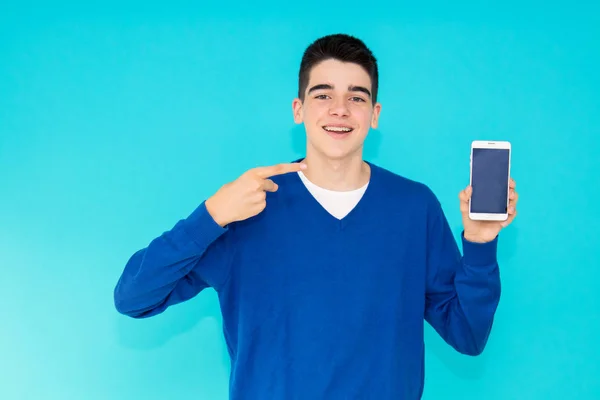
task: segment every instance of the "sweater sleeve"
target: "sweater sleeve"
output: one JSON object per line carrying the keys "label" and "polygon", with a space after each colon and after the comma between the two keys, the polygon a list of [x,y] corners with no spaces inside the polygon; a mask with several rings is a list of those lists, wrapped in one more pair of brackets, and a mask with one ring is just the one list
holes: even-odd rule
{"label": "sweater sleeve", "polygon": [[460,254],[457,244],[440,204],[436,201],[433,210],[429,212],[428,226],[426,300],[425,319],[447,343],[461,353],[469,355],[478,355],[484,350],[492,327],[494,317],[499,301],[501,289],[497,257],[497,236],[493,241],[486,243],[473,243],[466,240],[462,232],[461,237],[464,256]]}
{"label": "sweater sleeve", "polygon": [[232,228],[219,226],[206,209],[205,202],[202,202],[188,217],[177,222],[174,227],[151,241],[148,246],[134,253],[127,262],[114,290],[114,304],[119,313],[135,318],[145,318],[161,313],[171,306],[190,299],[207,287],[212,287],[218,290],[228,277],[234,250],[232,235]]}

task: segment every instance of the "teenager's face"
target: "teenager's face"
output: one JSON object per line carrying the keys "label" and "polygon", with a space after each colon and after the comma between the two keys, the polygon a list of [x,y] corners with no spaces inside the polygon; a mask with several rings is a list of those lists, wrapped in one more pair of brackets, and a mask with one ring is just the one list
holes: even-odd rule
{"label": "teenager's face", "polygon": [[320,63],[311,70],[308,84],[306,89],[304,103],[296,98],[293,103],[294,119],[296,123],[304,123],[306,127],[308,151],[315,151],[330,159],[342,159],[353,156],[362,151],[364,141],[370,128],[377,128],[379,114],[381,107],[380,103],[373,104],[371,97],[372,90],[370,76],[359,64],[347,63],[330,59]]}

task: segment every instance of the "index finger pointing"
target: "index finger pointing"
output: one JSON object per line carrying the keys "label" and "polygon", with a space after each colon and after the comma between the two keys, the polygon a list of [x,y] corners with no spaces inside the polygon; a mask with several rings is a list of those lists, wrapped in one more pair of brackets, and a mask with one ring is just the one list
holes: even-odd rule
{"label": "index finger pointing", "polygon": [[274,176],[288,173],[295,172],[306,169],[306,165],[302,163],[282,163],[277,165],[255,168],[254,170],[257,175],[262,178],[268,178]]}

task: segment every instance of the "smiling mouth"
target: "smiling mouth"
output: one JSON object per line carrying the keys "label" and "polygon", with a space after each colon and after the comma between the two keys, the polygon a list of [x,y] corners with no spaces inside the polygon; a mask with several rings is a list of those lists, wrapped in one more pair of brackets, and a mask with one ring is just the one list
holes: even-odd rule
{"label": "smiling mouth", "polygon": [[323,126],[322,128],[326,131],[328,132],[344,134],[342,133],[348,133],[354,130],[353,129],[353,128],[345,126]]}

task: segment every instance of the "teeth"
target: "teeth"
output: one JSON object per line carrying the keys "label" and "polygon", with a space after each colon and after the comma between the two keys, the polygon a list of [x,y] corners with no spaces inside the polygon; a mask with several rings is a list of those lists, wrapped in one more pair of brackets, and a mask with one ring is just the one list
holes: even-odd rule
{"label": "teeth", "polygon": [[324,129],[328,131],[337,132],[348,132],[352,130],[352,128],[342,127],[333,127],[325,126]]}

